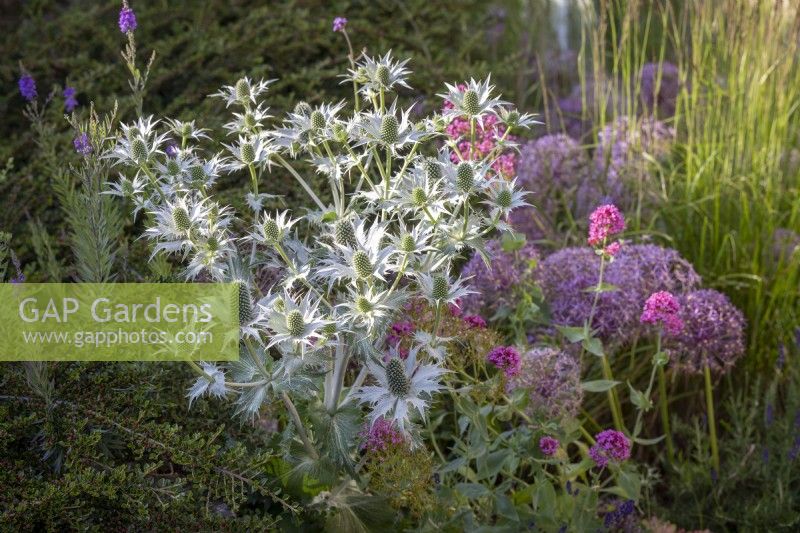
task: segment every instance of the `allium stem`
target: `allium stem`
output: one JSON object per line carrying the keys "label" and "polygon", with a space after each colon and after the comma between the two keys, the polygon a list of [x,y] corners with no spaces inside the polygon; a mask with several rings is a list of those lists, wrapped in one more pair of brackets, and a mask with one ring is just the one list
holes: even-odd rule
{"label": "allium stem", "polygon": [[660,411],[660,415],[662,423],[662,427],[664,432],[668,458],[670,464],[674,462],[674,447],[671,434],[668,407],[666,380],[664,368],[662,365],[658,365],[658,372],[659,396]]}
{"label": "allium stem", "polygon": [[715,471],[719,473],[720,464],[716,430],[713,396],[710,367],[706,364],[704,368],[705,382],[705,389],[707,413],[710,440],[712,456],[712,460]]}
{"label": "allium stem", "polygon": [[[623,431],[623,425],[622,418],[615,394],[613,388],[607,390],[607,394],[615,426],[618,431]],[[604,378],[609,381],[614,381],[610,364],[606,355],[601,356],[602,362],[602,366]]]}

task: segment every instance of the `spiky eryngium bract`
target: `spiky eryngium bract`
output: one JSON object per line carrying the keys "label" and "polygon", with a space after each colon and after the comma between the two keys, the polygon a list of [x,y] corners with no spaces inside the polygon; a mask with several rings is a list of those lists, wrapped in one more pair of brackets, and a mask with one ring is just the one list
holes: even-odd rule
{"label": "spiky eryngium bract", "polygon": [[[351,468],[356,448],[346,429],[352,426],[354,407],[370,421],[387,418],[411,437],[437,393],[445,388],[441,377],[448,372],[441,329],[449,307],[470,292],[452,266],[474,251],[485,257],[484,241],[495,232],[506,230],[509,211],[526,203],[513,182],[491,170],[491,158],[468,161],[441,135],[445,117],[434,116],[414,121],[409,110],[402,110],[390,91],[406,87],[407,69],[389,55],[361,60],[350,74],[361,104],[325,103],[313,107],[300,102],[293,111],[271,122],[264,99],[269,83],[242,78],[215,94],[234,110],[222,136],[190,121],[140,119],[118,133],[117,146],[106,155],[123,169],[119,185],[111,185],[114,194],[131,198],[137,212],[147,212],[145,235],[154,241],[154,254],[171,254],[185,265],[185,278],[236,282],[247,301],[238,303],[244,336],[241,361],[227,368],[207,365],[190,392],[192,399],[204,394],[237,396],[238,412],[253,417],[262,402],[282,401],[296,431],[289,453],[323,464]],[[450,85],[445,95],[472,119],[513,117],[487,81],[471,82],[463,95]],[[384,355],[388,327],[402,317],[404,303],[422,298],[435,310],[433,319],[418,329],[406,352]],[[264,190],[281,191],[277,176],[294,178],[309,195],[309,211],[265,211]],[[252,211],[237,215],[214,197],[213,186],[217,177],[227,174],[252,185],[246,201]],[[326,180],[329,191],[321,195],[292,160],[307,160]],[[259,285],[259,274],[265,265],[280,272],[277,284]],[[235,137],[222,153],[215,153],[208,140]],[[181,148],[167,150],[170,136],[180,138]]]}

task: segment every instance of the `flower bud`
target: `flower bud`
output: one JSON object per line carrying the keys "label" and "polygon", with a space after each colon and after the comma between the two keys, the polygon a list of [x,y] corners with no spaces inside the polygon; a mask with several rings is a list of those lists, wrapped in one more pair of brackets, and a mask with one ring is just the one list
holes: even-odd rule
{"label": "flower bud", "polygon": [[427,178],[433,182],[441,179],[442,175],[442,170],[441,166],[437,160],[430,158],[425,160],[425,170]]}
{"label": "flower bud", "polygon": [[311,106],[307,103],[303,101],[297,103],[294,109],[294,113],[298,115],[307,116],[311,114],[312,110]]}
{"label": "flower bud", "polygon": [[379,65],[376,70],[376,80],[384,87],[388,87],[390,83],[390,72],[389,68],[385,65]]}
{"label": "flower bud", "polygon": [[373,266],[369,257],[366,252],[359,250],[353,254],[352,260],[354,269],[357,275],[362,279],[370,277],[373,272]]}
{"label": "flower bud", "polygon": [[235,87],[235,93],[236,97],[240,102],[244,103],[248,102],[250,95],[250,87],[248,81],[243,78],[236,82]]}
{"label": "flower bud", "polygon": [[250,143],[243,143],[240,150],[242,162],[248,165],[254,163],[256,154],[254,146]]}
{"label": "flower bud", "polygon": [[268,217],[263,224],[263,231],[265,236],[268,241],[272,243],[276,243],[280,241],[281,234],[280,229],[276,221]]}
{"label": "flower bud", "polygon": [[449,293],[449,283],[447,279],[443,276],[434,276],[432,283],[432,290],[431,295],[434,300],[442,300],[446,299]]}
{"label": "flower bud", "polygon": [[326,122],[323,113],[318,110],[314,110],[310,115],[310,119],[311,125],[313,129],[321,129],[325,127]]}
{"label": "flower bud", "polygon": [[413,204],[418,207],[422,207],[426,204],[428,199],[426,193],[424,189],[420,187],[417,187],[412,190],[411,197]]}
{"label": "flower bud", "polygon": [[406,234],[401,238],[400,243],[400,247],[403,252],[410,253],[416,251],[416,243],[414,237],[410,234]]}
{"label": "flower bud", "polygon": [[495,200],[496,203],[500,208],[507,209],[511,206],[513,197],[512,196],[512,192],[506,188],[502,188],[497,194]]}
{"label": "flower bud", "polygon": [[148,159],[149,154],[147,148],[146,144],[143,140],[139,138],[135,138],[131,144],[131,152],[133,157],[136,162],[141,164],[145,163]]}
{"label": "flower bud", "polygon": [[335,242],[343,246],[354,247],[357,245],[355,234],[355,229],[352,223],[348,220],[340,220],[336,222],[334,233],[335,231]]}
{"label": "flower bud", "polygon": [[183,233],[188,232],[191,227],[191,223],[189,215],[186,209],[182,207],[175,207],[172,212],[173,221],[177,230]]}
{"label": "flower bud", "polygon": [[471,191],[474,185],[474,170],[471,164],[467,162],[460,162],[456,169],[457,179],[457,187],[463,192],[467,192]]}

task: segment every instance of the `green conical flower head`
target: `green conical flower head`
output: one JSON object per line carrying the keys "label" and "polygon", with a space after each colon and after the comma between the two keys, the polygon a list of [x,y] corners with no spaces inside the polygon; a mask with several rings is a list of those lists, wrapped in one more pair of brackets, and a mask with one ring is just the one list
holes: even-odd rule
{"label": "green conical flower head", "polygon": [[427,201],[427,195],[425,191],[422,187],[417,187],[412,190],[411,197],[412,201],[416,206],[421,207],[425,205]]}
{"label": "green conical flower head", "polygon": [[336,324],[334,322],[330,322],[330,323],[325,324],[322,329],[322,333],[327,336],[330,337],[334,336],[337,332]]}
{"label": "green conical flower head", "polygon": [[367,313],[373,310],[373,304],[366,298],[362,296],[358,296],[356,299],[355,306],[359,313]]}
{"label": "green conical flower head", "polygon": [[133,195],[134,191],[133,183],[129,180],[123,180],[120,182],[122,186],[122,190],[125,195],[129,197],[129,196]]}
{"label": "green conical flower head", "polygon": [[410,234],[406,234],[401,238],[400,245],[401,250],[408,253],[412,252],[416,250],[416,243],[413,236]]}
{"label": "green conical flower head", "polygon": [[474,170],[471,164],[467,162],[460,162],[456,169],[457,179],[457,187],[464,192],[469,192],[474,187]]}
{"label": "green conical flower head", "polygon": [[242,162],[248,165],[255,161],[255,149],[253,145],[249,143],[244,143],[241,147],[241,156]]}
{"label": "green conical flower head", "polygon": [[281,240],[281,234],[280,229],[276,221],[268,217],[265,221],[263,226],[264,234],[268,241],[275,243]]}
{"label": "green conical flower head", "polygon": [[238,80],[235,86],[235,91],[236,97],[240,102],[244,103],[249,101],[250,93],[250,88],[249,83],[245,78]]}
{"label": "green conical flower head", "polygon": [[253,319],[252,310],[252,301],[250,293],[246,283],[242,280],[234,282],[236,289],[236,305],[238,309],[238,317],[240,326],[250,323]]}
{"label": "green conical flower head", "polygon": [[283,299],[283,298],[278,297],[275,301],[273,305],[274,309],[280,312],[283,312],[285,308],[285,303]]}
{"label": "green conical flower head", "polygon": [[468,114],[473,116],[478,114],[480,110],[479,97],[475,90],[469,89],[463,94],[463,108]]}
{"label": "green conical flower head", "polygon": [[192,129],[191,124],[185,122],[182,126],[181,131],[180,133],[182,137],[188,137],[192,134]]}
{"label": "green conical flower head", "polygon": [[201,166],[197,165],[190,168],[189,173],[192,180],[196,182],[201,182],[205,180],[206,176],[205,169]]}
{"label": "green conical flower head", "polygon": [[181,168],[178,162],[174,159],[170,159],[167,163],[167,173],[171,176],[176,176],[181,172]]}
{"label": "green conical flower head", "polygon": [[512,192],[506,188],[502,188],[497,194],[495,198],[496,203],[500,208],[506,209],[510,207],[512,203]]}
{"label": "green conical flower head", "polygon": [[400,398],[404,398],[410,393],[411,383],[406,373],[403,361],[395,357],[390,360],[386,366],[386,375],[389,392],[393,395]]}
{"label": "green conical flower head", "polygon": [[353,255],[352,260],[354,269],[357,275],[361,278],[367,278],[371,276],[373,272],[373,266],[367,253],[362,250],[358,250]]}
{"label": "green conical flower head", "polygon": [[430,158],[425,161],[425,169],[426,175],[430,181],[435,181],[441,179],[442,175],[442,169],[440,164],[434,159]]}
{"label": "green conical flower head", "polygon": [[177,230],[183,233],[188,232],[191,226],[191,223],[189,215],[187,211],[184,207],[178,206],[173,208],[172,215],[173,221]]}
{"label": "green conical flower head", "polygon": [[307,116],[312,112],[312,107],[307,103],[303,101],[297,103],[294,109],[294,113],[298,115]]}
{"label": "green conical flower head", "polygon": [[300,337],[304,332],[305,328],[305,324],[302,313],[296,309],[289,312],[286,316],[286,323],[288,331],[293,337]]}
{"label": "green conical flower head", "polygon": [[143,163],[147,161],[149,156],[146,144],[142,139],[137,138],[132,141],[131,146],[131,152],[134,159],[139,163]]}
{"label": "green conical flower head", "polygon": [[220,246],[219,240],[216,236],[212,234],[206,240],[206,248],[210,251],[214,252],[219,250]]}
{"label": "green conical flower head", "polygon": [[256,123],[255,117],[250,113],[246,113],[243,120],[244,126],[247,129],[252,129],[255,127]]}
{"label": "green conical flower head", "polygon": [[380,132],[380,137],[383,142],[387,144],[393,144],[397,142],[399,138],[399,123],[397,119],[394,115],[386,115],[381,119]]}
{"label": "green conical flower head", "polygon": [[390,83],[390,72],[389,68],[385,65],[379,65],[376,70],[376,78],[379,83],[384,87],[388,87]]}
{"label": "green conical flower head", "polygon": [[325,127],[325,118],[322,112],[318,110],[314,110],[310,115],[310,120],[312,128],[317,129],[321,129]]}
{"label": "green conical flower head", "polygon": [[347,246],[352,248],[356,246],[357,242],[356,243],[355,229],[352,223],[348,220],[340,220],[336,222],[335,229],[335,239],[337,243],[343,246]]}
{"label": "green conical flower head", "polygon": [[432,291],[431,295],[434,300],[443,300],[447,298],[449,293],[449,283],[446,277],[440,276],[435,276],[432,281]]}

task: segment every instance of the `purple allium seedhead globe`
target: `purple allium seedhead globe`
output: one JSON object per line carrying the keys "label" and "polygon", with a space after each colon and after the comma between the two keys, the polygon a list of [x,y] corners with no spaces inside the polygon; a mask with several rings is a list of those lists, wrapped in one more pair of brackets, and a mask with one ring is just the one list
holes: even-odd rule
{"label": "purple allium seedhead globe", "polygon": [[613,204],[606,204],[595,209],[589,217],[589,232],[587,241],[590,246],[598,246],[607,242],[609,238],[624,231],[625,227],[625,220],[623,215],[619,209]]}
{"label": "purple allium seedhead globe", "polygon": [[560,444],[558,440],[552,437],[548,436],[543,436],[539,441],[539,448],[543,455],[550,457],[554,456],[558,451]]}
{"label": "purple allium seedhead globe", "polygon": [[595,435],[596,444],[590,448],[589,455],[598,467],[603,468],[607,466],[609,462],[620,463],[629,459],[631,450],[631,442],[623,433],[615,430],[605,430]]}
{"label": "purple allium seedhead globe", "polygon": [[70,113],[78,106],[78,102],[76,98],[76,89],[72,87],[66,87],[63,91],[64,103],[64,107],[66,112]]}
{"label": "purple allium seedhead globe", "polygon": [[672,117],[675,113],[677,100],[681,87],[680,74],[676,65],[668,62],[662,63],[648,63],[643,66],[640,72],[641,93],[640,93],[643,105],[648,112],[654,113],[661,117],[666,118]]}
{"label": "purple allium seedhead globe", "polygon": [[555,348],[539,347],[526,352],[521,356],[519,372],[507,381],[506,387],[509,392],[519,389],[527,389],[530,399],[525,411],[532,417],[542,417],[550,420],[576,417],[582,401],[582,390],[580,386],[580,365],[574,357]]}
{"label": "purple allium seedhead globe", "polygon": [[505,252],[499,239],[487,243],[486,250],[491,259],[491,266],[488,266],[478,254],[474,254],[464,267],[461,274],[475,293],[469,294],[462,298],[461,309],[468,314],[474,314],[491,317],[498,308],[503,305],[513,305],[515,299],[513,291],[525,282],[533,278],[534,270],[530,265],[538,263],[539,256],[533,244],[527,244],[517,251]]}
{"label": "purple allium seedhead globe", "polygon": [[76,152],[84,156],[87,156],[92,153],[93,149],[87,133],[82,133],[73,139],[73,145]]}
{"label": "purple allium seedhead globe", "polygon": [[333,19],[332,31],[336,32],[340,32],[344,31],[348,22],[348,19],[344,17],[337,17]]}
{"label": "purple allium seedhead globe", "polygon": [[[604,277],[606,283],[616,286],[619,290],[600,293],[592,323],[601,339],[612,344],[623,344],[631,341],[644,330],[639,322],[640,314],[647,298],[655,292],[664,291],[679,295],[698,288],[701,280],[690,263],[683,259],[676,251],[653,245],[625,245],[616,255],[615,260],[607,265]],[[600,262],[593,249],[581,247],[562,249],[543,260],[537,271],[544,298],[548,305],[553,324],[580,327],[588,320],[595,295],[585,290],[598,284]]]}
{"label": "purple allium seedhead globe", "polygon": [[659,291],[654,293],[646,300],[640,320],[643,324],[662,326],[667,334],[673,336],[679,334],[683,327],[683,323],[680,317],[680,305],[676,297],[666,291]]}
{"label": "purple allium seedhead globe", "polygon": [[126,34],[135,31],[137,27],[137,20],[134,11],[128,5],[126,1],[120,11],[118,23],[121,32]]}
{"label": "purple allium seedhead globe", "polygon": [[[517,176],[522,186],[535,194],[537,208],[517,209],[511,213],[512,225],[531,240],[536,240],[544,236],[540,226],[554,228],[556,222],[562,218],[565,209],[574,210],[575,194],[579,187],[591,175],[591,165],[586,151],[572,138],[563,134],[547,135],[526,144],[521,149],[517,163]],[[543,220],[539,224],[525,219],[536,215]]]}
{"label": "purple allium seedhead globe", "polygon": [[683,330],[677,335],[669,339],[666,346],[670,354],[670,361],[681,371],[696,374],[703,373],[707,364],[712,372],[725,373],[733,367],[737,359],[745,353],[745,319],[743,313],[731,303],[727,296],[715,290],[697,290],[680,297],[681,309],[680,315],[684,325]]}
{"label": "purple allium seedhead globe", "polygon": [[498,368],[503,371],[506,377],[510,378],[517,375],[520,369],[520,354],[513,346],[497,346],[490,351],[487,356],[487,361],[491,363]]}
{"label": "purple allium seedhead globe", "polygon": [[31,102],[37,98],[38,94],[34,78],[29,73],[23,73],[18,82],[18,87],[21,95],[26,101]]}

